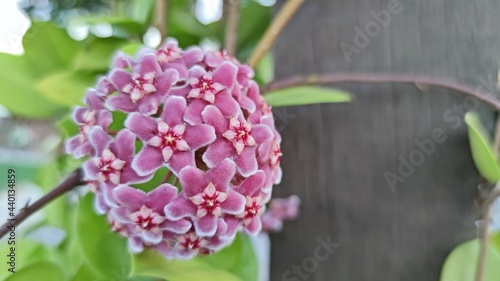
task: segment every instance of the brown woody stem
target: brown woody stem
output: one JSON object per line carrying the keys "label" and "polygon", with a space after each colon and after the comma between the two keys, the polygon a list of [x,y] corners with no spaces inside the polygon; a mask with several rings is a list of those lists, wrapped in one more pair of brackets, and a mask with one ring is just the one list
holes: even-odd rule
{"label": "brown woody stem", "polygon": [[82,179],[82,172],[80,168],[74,171],[65,179],[61,183],[48,193],[32,204],[23,208],[19,211],[17,215],[10,219],[4,224],[0,228],[0,239],[13,229],[14,230],[28,217],[43,207],[50,202],[78,186],[85,184],[85,183]]}

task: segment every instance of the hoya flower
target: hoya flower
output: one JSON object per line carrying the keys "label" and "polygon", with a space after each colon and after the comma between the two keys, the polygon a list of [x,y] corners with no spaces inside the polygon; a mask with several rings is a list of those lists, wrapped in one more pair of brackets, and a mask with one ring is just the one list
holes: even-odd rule
{"label": "hoya flower", "polygon": [[131,184],[143,182],[150,180],[153,175],[143,176],[139,176],[136,171],[132,168],[132,161],[135,155],[135,149],[136,135],[130,131],[125,129],[120,131],[114,139],[110,136],[100,127],[96,127],[89,133],[89,141],[97,154],[90,158],[83,164],[86,180],[97,182],[104,198],[109,205],[115,205],[113,197],[111,193],[116,186],[122,184]]}
{"label": "hoya flower", "polygon": [[217,138],[207,149],[203,155],[203,159],[208,166],[212,167],[227,158],[233,159],[237,165],[239,173],[244,176],[248,176],[254,174],[258,168],[256,154],[256,150],[257,146],[271,139],[273,135],[269,127],[262,124],[258,124],[250,126],[244,121],[241,115],[229,118],[224,116],[220,110],[216,106],[208,105],[202,114],[205,122],[213,126],[216,132]]}
{"label": "hoya flower", "polygon": [[184,122],[183,117],[186,110],[187,104],[186,100],[182,97],[172,96],[165,101],[165,105],[161,115],[158,119],[144,116],[138,113],[132,113],[124,124],[139,137],[145,144],[137,156],[134,160],[133,164],[137,172],[142,175],[150,174],[163,165],[167,166],[177,173],[181,168],[189,166],[195,166],[195,156],[194,152],[198,149],[211,143],[215,140],[215,132],[213,127],[207,124],[191,125]]}
{"label": "hoya flower", "polygon": [[181,170],[179,174],[180,183],[183,188],[183,192],[172,202],[165,207],[165,213],[168,218],[173,220],[188,217],[193,220],[196,233],[200,236],[213,236],[217,230],[218,218],[226,214],[237,214],[242,212],[244,208],[245,198],[239,193],[231,189],[229,184],[235,173],[235,163],[229,159],[225,159],[216,166],[205,173],[199,169],[188,166]]}
{"label": "hoya flower", "polygon": [[240,185],[234,189],[245,196],[245,207],[243,212],[236,215],[236,217],[243,220],[243,225],[245,229],[249,232],[253,234],[260,232],[262,225],[260,218],[265,208],[265,198],[262,192],[264,186],[265,180],[265,173],[262,171],[258,171],[258,172],[242,181]]}
{"label": "hoya flower", "polygon": [[191,228],[191,223],[185,219],[171,220],[167,219],[164,215],[163,209],[165,205],[172,201],[177,196],[177,188],[168,184],[163,184],[148,193],[125,185],[121,185],[114,190],[113,194],[119,206],[114,208],[111,213],[114,216],[115,220],[123,225],[132,226],[134,236],[140,236],[144,242],[151,244],[159,244],[163,238],[163,230],[170,231],[174,233],[184,233]]}
{"label": "hoya flower", "polygon": [[98,95],[95,90],[89,90],[86,95],[84,102],[89,107],[76,107],[73,112],[72,119],[79,127],[79,134],[69,139],[66,143],[66,152],[73,154],[73,157],[80,158],[89,153],[94,152],[88,138],[89,132],[95,127],[108,128],[112,121],[111,112],[104,108],[103,100]]}
{"label": "hoya flower", "polygon": [[127,238],[132,251],[137,253],[147,248],[156,249],[167,257],[184,259],[215,252],[232,243],[238,231],[255,234],[274,225],[276,229],[284,218],[290,217],[292,208],[284,208],[278,203],[271,203],[270,211],[264,212],[272,194],[272,186],[281,180],[281,138],[275,127],[271,108],[260,94],[258,85],[253,79],[254,72],[249,66],[241,64],[225,52],[205,51],[195,46],[183,50],[175,40],[170,39],[156,50],[143,48],[134,56],[123,53],[115,55],[109,72],[98,80],[94,89],[88,89],[84,99],[85,106],[74,109],[73,119],[79,128],[79,133],[67,141],[65,149],[76,157],[87,157],[83,165],[84,175],[90,189],[95,195],[95,210],[101,214],[106,214],[112,230]]}
{"label": "hoya flower", "polygon": [[151,115],[156,113],[162,100],[168,92],[170,88],[178,80],[178,71],[171,69],[163,71],[160,66],[156,57],[151,54],[146,54],[142,59],[138,65],[134,68],[132,74],[122,69],[116,69],[109,74],[109,79],[120,93],[116,96],[110,97],[107,101],[107,106],[112,110],[120,110],[128,112],[138,111],[145,115]]}
{"label": "hoya flower", "polygon": [[293,195],[287,198],[276,198],[271,200],[269,208],[262,217],[263,226],[263,230],[269,232],[278,232],[282,230],[283,226],[283,222],[286,220],[293,220],[299,215],[300,198],[295,195]]}

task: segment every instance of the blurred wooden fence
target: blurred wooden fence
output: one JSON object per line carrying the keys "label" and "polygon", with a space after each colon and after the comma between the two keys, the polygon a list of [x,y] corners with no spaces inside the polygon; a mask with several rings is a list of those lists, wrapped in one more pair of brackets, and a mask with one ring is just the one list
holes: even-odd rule
{"label": "blurred wooden fence", "polygon": [[[275,110],[283,138],[283,182],[274,190],[277,197],[295,193],[302,197],[302,213],[298,220],[286,224],[283,232],[272,236],[272,280],[407,281],[437,281],[445,257],[457,244],[474,237],[478,212],[474,204],[480,179],[471,159],[465,126],[461,121],[464,107],[478,107],[488,127],[492,128],[493,112],[484,105],[472,103],[463,95],[434,87],[423,92],[413,85],[389,84],[344,84],[335,86],[347,89],[356,95],[350,104],[307,106]],[[496,82],[500,55],[500,2],[495,0],[455,1],[433,0],[412,1],[408,0],[307,0],[280,38],[274,50],[278,79],[297,74],[340,72],[403,73],[451,78],[473,86],[489,87]],[[435,130],[441,132],[442,142],[435,142],[435,149],[421,161],[415,158],[420,144],[431,138]],[[313,258],[319,239],[328,240],[341,245],[323,261]],[[411,157],[420,164],[404,175],[398,172],[398,166]],[[371,21],[391,8],[390,19],[383,21],[378,32]],[[388,171],[403,178],[391,188],[384,175]],[[369,29],[368,43],[355,42],[358,31]],[[358,49],[347,58],[341,47],[342,42]]]}

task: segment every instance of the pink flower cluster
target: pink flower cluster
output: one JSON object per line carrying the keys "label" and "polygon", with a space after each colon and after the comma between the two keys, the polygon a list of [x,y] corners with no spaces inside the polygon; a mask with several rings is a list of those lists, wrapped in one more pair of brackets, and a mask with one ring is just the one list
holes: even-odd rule
{"label": "pink flower cluster", "polygon": [[[132,250],[138,253],[145,248],[154,248],[171,258],[188,258],[194,255],[214,252],[231,243],[238,231],[243,230],[250,233],[258,233],[262,228],[261,218],[266,204],[270,199],[273,185],[281,181],[280,157],[280,136],[275,128],[271,109],[260,94],[251,68],[238,62],[223,52],[204,51],[196,46],[182,51],[175,41],[170,40],[157,50],[148,49],[140,50],[135,58],[120,53],[115,57],[112,70],[85,94],[85,107],[76,107],[73,117],[81,132],[67,141],[66,150],[76,157],[89,156],[83,166],[85,177],[96,196],[96,207],[99,212],[107,215],[113,230],[127,237]],[[147,185],[162,166],[170,170],[163,183],[143,190],[136,185]],[[125,120],[116,117],[118,113],[126,116]]]}

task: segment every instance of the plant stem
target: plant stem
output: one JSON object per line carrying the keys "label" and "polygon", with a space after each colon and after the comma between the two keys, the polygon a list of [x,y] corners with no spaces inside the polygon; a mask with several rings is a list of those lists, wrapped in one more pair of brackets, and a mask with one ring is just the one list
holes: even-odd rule
{"label": "plant stem", "polygon": [[164,40],[167,35],[167,18],[168,0],[156,0],[155,15],[155,26],[159,31],[161,35],[162,41]]}
{"label": "plant stem", "polygon": [[248,60],[247,63],[254,69],[258,64],[267,51],[271,48],[275,41],[278,36],[304,1],[305,0],[288,0],[281,9],[276,16],[266,31],[264,35],[259,42],[256,48]]}
{"label": "plant stem", "polygon": [[0,239],[10,232],[11,222],[16,229],[22,221],[40,209],[48,203],[64,194],[78,186],[85,184],[85,183],[82,179],[82,172],[80,168],[79,168],[74,171],[65,179],[57,186],[48,193],[32,204],[23,208],[19,211],[17,215],[12,218],[7,222],[0,227]]}
{"label": "plant stem", "polygon": [[236,56],[237,48],[237,33],[239,21],[240,13],[240,0],[224,0],[225,9],[228,13],[226,28],[225,41],[225,49],[229,55]]}
{"label": "plant stem", "polygon": [[498,183],[497,186],[489,193],[488,197],[484,200],[483,205],[484,212],[481,223],[478,230],[478,236],[480,243],[479,255],[477,263],[477,267],[474,281],[483,281],[486,267],[486,263],[488,254],[489,238],[489,229],[492,213],[492,208],[493,204],[498,197],[500,197],[500,189]]}
{"label": "plant stem", "polygon": [[395,74],[374,74],[352,73],[331,73],[331,74],[300,76],[293,77],[279,81],[272,82],[261,89],[262,93],[303,85],[325,84],[345,82],[376,83],[411,83],[417,85],[418,88],[424,85],[436,86],[454,90],[465,94],[484,102],[497,110],[500,110],[500,100],[495,98],[495,94],[483,91],[478,88],[474,88],[466,85],[461,84],[455,81],[441,79],[437,78],[413,75]]}

